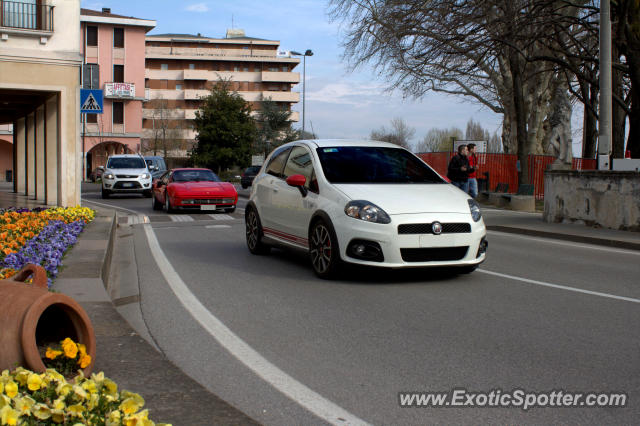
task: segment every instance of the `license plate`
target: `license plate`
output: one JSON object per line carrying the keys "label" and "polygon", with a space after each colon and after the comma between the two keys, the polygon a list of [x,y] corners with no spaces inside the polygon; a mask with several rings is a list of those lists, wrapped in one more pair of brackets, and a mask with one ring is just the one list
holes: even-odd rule
{"label": "license plate", "polygon": [[216,205],[201,205],[200,208],[202,210],[211,210],[215,211],[216,209]]}
{"label": "license plate", "polygon": [[126,182],[122,184],[123,188],[133,187],[134,186],[133,183],[126,183]]}

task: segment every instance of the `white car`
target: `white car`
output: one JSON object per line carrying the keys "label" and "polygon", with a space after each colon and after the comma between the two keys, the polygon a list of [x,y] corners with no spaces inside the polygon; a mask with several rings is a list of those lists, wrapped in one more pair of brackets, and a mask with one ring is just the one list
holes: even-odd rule
{"label": "white car", "polygon": [[119,155],[113,155],[108,158],[106,166],[102,176],[102,198],[107,198],[113,193],[141,193],[146,197],[151,197],[152,191],[151,185],[152,181],[152,176],[143,157],[133,154],[121,154]]}
{"label": "white car", "polygon": [[308,250],[314,272],[321,278],[334,277],[342,262],[392,268],[457,266],[459,272],[471,272],[485,260],[487,244],[485,227],[478,204],[464,192],[448,182],[414,154],[394,144],[360,140],[304,140],[289,143],[274,150],[269,156],[254,181],[249,201],[245,210],[246,240],[250,253],[259,254],[267,252],[273,243]]}

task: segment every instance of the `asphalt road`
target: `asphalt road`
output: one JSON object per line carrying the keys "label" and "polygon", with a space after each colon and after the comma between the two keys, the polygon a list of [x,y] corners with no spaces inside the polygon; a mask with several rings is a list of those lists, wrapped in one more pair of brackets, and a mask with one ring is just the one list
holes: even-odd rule
{"label": "asphalt road", "polygon": [[[340,281],[325,281],[315,278],[305,256],[293,251],[273,250],[270,256],[251,256],[245,246],[242,212],[233,213],[231,220],[166,221],[132,226],[143,316],[155,344],[178,366],[219,396],[264,424],[322,424],[319,414],[338,409],[351,416],[345,420],[376,424],[527,423],[629,424],[640,418],[640,317],[638,263],[640,253],[536,238],[491,232],[488,260],[474,274],[458,276],[424,270],[398,271],[350,269]],[[398,391],[448,391],[456,388],[480,391],[523,389],[527,391],[620,391],[629,394],[627,408],[533,408],[527,411],[515,408],[400,408]],[[150,200],[133,196],[101,200],[87,190],[84,198],[145,214],[164,215],[151,210]],[[161,271],[150,250],[147,233],[154,235],[168,262]],[[168,263],[186,286],[186,291],[165,278]],[[250,348],[233,346],[236,338]],[[220,330],[220,323],[232,334],[231,338]],[[598,294],[576,292],[584,289]]]}

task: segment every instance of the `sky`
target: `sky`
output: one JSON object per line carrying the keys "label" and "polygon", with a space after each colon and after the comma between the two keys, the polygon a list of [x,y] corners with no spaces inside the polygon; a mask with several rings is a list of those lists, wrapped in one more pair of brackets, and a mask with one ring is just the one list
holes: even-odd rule
{"label": "sky", "polygon": [[[228,28],[244,29],[246,36],[280,41],[279,50],[303,52],[310,48],[314,55],[306,58],[306,91],[305,98],[306,130],[312,130],[319,138],[367,138],[372,131],[384,127],[389,129],[391,119],[399,117],[416,130],[412,143],[417,144],[431,128],[449,128],[454,126],[464,130],[470,118],[479,123],[492,133],[500,130],[502,117],[466,98],[430,93],[418,100],[406,99],[398,92],[388,92],[389,82],[376,77],[375,69],[367,66],[350,73],[342,57],[340,22],[330,22],[326,0],[223,0],[201,1],[131,0],[81,0],[81,7],[97,10],[110,6],[112,13],[157,21],[157,26],[148,34],[175,33],[196,34],[223,39]],[[303,67],[301,62],[295,69],[301,76],[301,82],[293,90],[302,93]],[[301,100],[294,108],[302,116],[302,94]],[[295,127],[303,126],[300,121]]]}

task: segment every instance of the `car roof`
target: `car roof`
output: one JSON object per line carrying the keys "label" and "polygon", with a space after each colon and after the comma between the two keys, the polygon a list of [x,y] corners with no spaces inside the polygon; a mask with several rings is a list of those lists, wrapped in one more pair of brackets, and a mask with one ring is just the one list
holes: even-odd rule
{"label": "car roof", "polygon": [[355,146],[369,146],[380,147],[399,148],[403,148],[398,145],[387,142],[376,141],[363,139],[311,139],[309,140],[301,140],[292,142],[289,144],[303,143],[321,148],[324,147]]}
{"label": "car roof", "polygon": [[184,171],[199,170],[203,170],[212,171],[211,169],[205,168],[175,168],[171,169],[172,173],[174,171]]}
{"label": "car roof", "polygon": [[114,155],[110,155],[109,158],[143,158],[138,154],[112,154]]}

